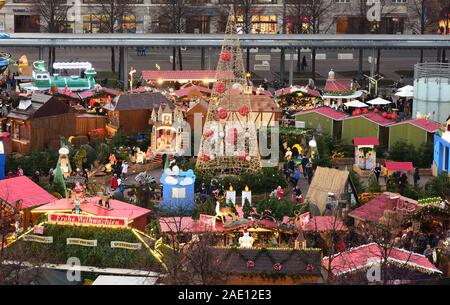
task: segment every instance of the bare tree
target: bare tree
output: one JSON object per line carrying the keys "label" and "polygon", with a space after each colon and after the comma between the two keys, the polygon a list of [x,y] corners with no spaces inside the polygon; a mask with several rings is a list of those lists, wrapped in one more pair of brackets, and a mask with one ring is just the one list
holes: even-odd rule
{"label": "bare tree", "polygon": [[[195,0],[168,0],[163,2],[165,4],[158,9],[158,25],[155,29],[154,28],[155,32],[174,33],[184,33],[186,30],[186,22],[189,22],[189,16],[193,16],[195,11],[195,13],[200,14],[202,10],[198,7],[193,8],[192,4],[195,3]],[[173,70],[176,70],[177,53],[178,55],[179,70],[183,70],[183,66],[181,47],[175,47],[172,49],[173,55],[173,59],[172,66]]]}
{"label": "bare tree", "polygon": [[[126,17],[130,16],[134,16],[135,9],[134,9],[133,5],[137,3],[137,0],[103,0],[99,1],[90,1],[89,9],[92,13],[91,17],[98,21],[100,25],[100,32],[109,33],[122,33],[124,28],[124,22]],[[114,72],[116,71],[115,57],[115,47],[111,47],[111,71]]]}
{"label": "bare tree", "polygon": [[[68,11],[71,7],[66,0],[40,0],[38,1],[34,1],[33,9],[37,12],[43,22],[41,22],[41,27],[44,32],[53,33],[57,33],[66,32],[68,25]],[[55,55],[55,47],[49,47],[49,58],[48,63],[50,71],[53,71],[53,64],[56,60]]]}

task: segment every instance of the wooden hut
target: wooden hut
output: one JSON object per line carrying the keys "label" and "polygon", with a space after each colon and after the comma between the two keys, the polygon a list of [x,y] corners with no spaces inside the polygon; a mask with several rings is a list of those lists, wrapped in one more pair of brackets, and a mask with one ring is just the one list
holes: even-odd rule
{"label": "wooden hut", "polygon": [[318,130],[322,133],[331,136],[335,139],[341,139],[342,124],[342,120],[349,116],[346,113],[340,112],[333,109],[327,106],[318,108],[302,111],[295,114],[295,120],[300,123],[300,126],[304,126],[306,128]]}
{"label": "wooden hut", "polygon": [[31,99],[21,100],[18,106],[8,114],[8,119],[10,126],[12,146],[12,150],[24,154],[29,154],[32,149],[42,150],[48,147],[59,147],[60,143],[60,137],[67,137],[73,135],[75,131],[75,110],[58,97],[41,94],[33,94]]}
{"label": "wooden hut", "polygon": [[105,105],[103,107],[107,112],[107,121],[106,128],[108,135],[112,136],[117,132],[120,127],[125,134],[148,132],[149,130],[149,119],[151,116],[153,109],[159,109],[161,105],[167,105],[172,108],[174,108],[173,102],[159,92],[151,92],[149,93],[133,93],[120,95],[114,98],[112,102]]}
{"label": "wooden hut", "polygon": [[345,202],[351,205],[355,204],[358,200],[356,191],[349,177],[349,172],[346,170],[340,170],[321,167],[317,167],[312,181],[305,199],[310,202],[310,210],[313,215],[321,215],[326,212],[327,204],[330,193],[340,202]]}
{"label": "wooden hut", "polygon": [[344,143],[348,144],[352,144],[353,138],[365,138],[370,137],[379,139],[380,146],[387,147],[389,142],[389,126],[395,122],[390,119],[386,118],[379,114],[374,112],[369,112],[369,113],[360,115],[347,117],[343,119],[342,126],[342,139]]}
{"label": "wooden hut", "polygon": [[429,120],[422,118],[418,119],[408,120],[397,123],[389,126],[389,150],[400,140],[413,145],[417,148],[424,143],[434,143],[434,134],[438,131],[440,126],[439,123]]}

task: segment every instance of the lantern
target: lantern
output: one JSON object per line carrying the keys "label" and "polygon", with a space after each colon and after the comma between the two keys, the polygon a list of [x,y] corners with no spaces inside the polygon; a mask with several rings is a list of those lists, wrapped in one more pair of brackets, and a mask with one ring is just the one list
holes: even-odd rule
{"label": "lantern", "polygon": [[395,113],[393,113],[391,117],[394,121],[395,120],[397,119],[397,114]]}
{"label": "lantern", "polygon": [[239,114],[243,116],[247,116],[249,114],[249,110],[248,106],[244,105],[245,106],[241,106],[239,109]]}
{"label": "lantern", "polygon": [[364,108],[363,113],[366,114],[369,112],[368,108]]}
{"label": "lantern", "polygon": [[356,110],[355,109],[352,113],[352,116],[356,116],[357,114]]}
{"label": "lantern", "polygon": [[383,112],[382,115],[383,117],[387,118],[388,114],[387,112]]}
{"label": "lantern", "polygon": [[223,120],[227,118],[228,116],[228,112],[227,110],[223,108],[219,108],[218,111],[217,115],[219,119]]}
{"label": "lantern", "polygon": [[375,108],[374,111],[376,113],[380,112],[379,111],[378,108]]}
{"label": "lantern", "polygon": [[216,92],[220,94],[224,93],[226,88],[225,83],[221,82],[219,82],[218,84],[217,82],[216,88]]}
{"label": "lantern", "polygon": [[221,51],[220,58],[221,60],[227,62],[229,62],[232,58],[232,53],[230,51],[226,50],[222,52]]}

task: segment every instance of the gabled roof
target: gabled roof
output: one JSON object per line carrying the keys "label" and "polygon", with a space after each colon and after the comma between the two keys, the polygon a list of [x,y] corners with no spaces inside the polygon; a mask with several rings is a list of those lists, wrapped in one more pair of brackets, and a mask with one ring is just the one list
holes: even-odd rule
{"label": "gabled roof", "polygon": [[440,127],[440,124],[434,121],[423,118],[408,120],[407,120],[391,125],[394,126],[402,125],[406,124],[410,124],[415,126],[430,133],[434,133],[438,131]]}
{"label": "gabled roof", "polygon": [[308,113],[313,113],[311,112],[317,113],[332,119],[335,120],[341,120],[349,116],[348,115],[348,114],[341,112],[329,107],[325,106],[321,107],[302,111],[295,114],[293,115],[296,116]]}
{"label": "gabled roof", "polygon": [[121,94],[123,92],[105,87],[103,87],[99,89],[93,89],[80,92],[78,94],[81,99],[86,99],[95,96],[99,95],[106,94],[113,96],[117,96]]}
{"label": "gabled roof", "polygon": [[393,124],[394,122],[393,120],[386,118],[385,118],[380,114],[374,112],[370,112],[366,114],[364,114],[353,116],[349,116],[345,118],[345,120],[349,120],[357,118],[364,118],[378,125],[383,127],[388,126]]}
{"label": "gabled roof", "polygon": [[[136,219],[151,212],[152,211],[141,207],[117,200],[110,200],[110,205],[113,210],[110,210],[97,206],[100,197],[91,197],[86,199],[87,201],[86,203],[82,203],[81,206],[82,211],[96,216],[121,217],[126,218],[130,221],[131,220]],[[64,198],[64,199],[57,200],[47,204],[39,207],[33,210],[33,212],[46,211],[51,211],[55,212],[62,211],[70,211],[74,208],[74,204],[68,201],[70,200]]]}
{"label": "gabled roof", "polygon": [[351,91],[351,85],[352,81],[350,80],[341,80],[331,79],[327,79],[326,84],[324,90],[324,92],[329,93],[347,93]]}
{"label": "gabled roof", "polygon": [[332,193],[338,198],[340,198],[342,193],[344,193],[346,184],[349,179],[349,172],[346,170],[340,170],[329,168],[321,167],[317,167],[306,197],[306,199],[310,201],[311,205],[315,206],[319,209],[320,213],[323,213],[326,207],[327,197],[328,199],[328,193]]}
{"label": "gabled roof", "polygon": [[[264,250],[258,249],[246,249],[218,247],[212,247],[213,254],[220,259],[222,271],[226,273],[238,275],[253,274],[258,274],[275,275],[280,274],[308,276],[309,275],[320,276],[321,272],[321,251],[317,249],[310,249],[302,250],[269,248]],[[277,271],[274,268],[274,263],[284,262],[281,265],[281,270]],[[254,266],[251,268],[247,267],[248,260],[253,260]]]}
{"label": "gabled roof", "polygon": [[[177,71],[167,70],[165,71],[142,71],[142,78],[147,81],[155,81],[160,79],[164,81],[191,81],[216,80],[216,70],[187,70]],[[235,76],[232,71],[222,71],[219,78],[226,79],[231,79]]]}
{"label": "gabled roof", "polygon": [[111,103],[106,104],[103,108],[110,111],[136,110],[144,109],[148,109],[159,108],[160,105],[168,105],[172,110],[174,107],[174,103],[159,92],[150,92],[148,93],[136,93],[124,94],[120,95],[113,99]]}
{"label": "gabled roof", "polygon": [[[337,276],[356,271],[368,268],[375,263],[380,263],[385,257],[382,250],[378,244],[374,243],[360,246],[338,254],[334,255],[331,264],[331,272]],[[443,273],[438,269],[423,255],[393,247],[395,248],[388,249],[388,262],[416,269],[423,272]],[[323,266],[328,267],[329,261],[329,257],[323,257]]]}
{"label": "gabled roof", "polygon": [[25,209],[42,205],[55,200],[56,198],[49,193],[26,176],[21,176],[0,181],[0,199],[7,202],[12,206],[15,207],[18,200],[22,200],[22,209]]}
{"label": "gabled roof", "polygon": [[389,192],[385,192],[372,199],[363,205],[350,212],[349,216],[363,221],[367,221],[375,223],[378,223],[380,219],[384,216],[384,212],[387,210],[391,210],[394,208],[390,203],[390,197],[395,196],[399,198],[400,202],[402,202],[406,208],[416,209],[420,209],[421,207],[415,200]]}
{"label": "gabled roof", "polygon": [[348,231],[348,229],[342,221],[338,219],[337,220],[335,216],[316,216],[312,218],[310,222],[306,224],[303,228],[303,231],[310,232],[315,232],[338,231]]}
{"label": "gabled roof", "polygon": [[[8,115],[8,118],[24,120],[29,120],[27,119],[33,118],[40,108],[44,106],[46,103],[53,99],[57,99],[58,98],[51,96],[53,95],[41,94],[36,93],[31,96],[31,106],[24,110],[22,110],[18,108],[13,109]],[[59,109],[48,109],[52,111],[47,115],[52,115],[52,113],[59,111]],[[67,104],[67,108],[71,108],[68,106]]]}

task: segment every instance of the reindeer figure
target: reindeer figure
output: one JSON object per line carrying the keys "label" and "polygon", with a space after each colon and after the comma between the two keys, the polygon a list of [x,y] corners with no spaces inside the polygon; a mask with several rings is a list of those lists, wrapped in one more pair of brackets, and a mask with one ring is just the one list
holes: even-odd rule
{"label": "reindeer figure", "polygon": [[233,220],[237,219],[237,215],[234,213],[230,207],[220,209],[220,202],[218,201],[216,201],[216,206],[215,210],[216,214],[215,216],[216,218],[218,217],[221,219],[222,223],[225,223],[225,218],[227,215],[232,217]]}

